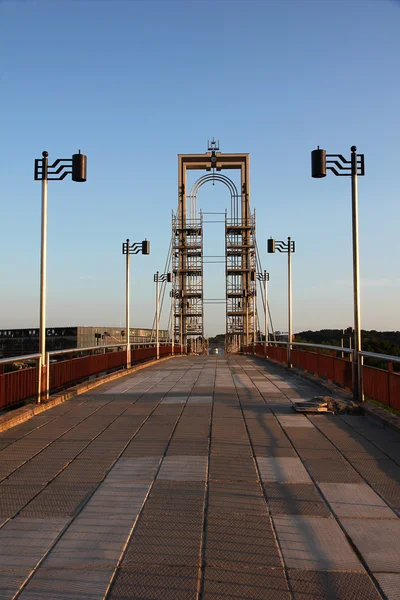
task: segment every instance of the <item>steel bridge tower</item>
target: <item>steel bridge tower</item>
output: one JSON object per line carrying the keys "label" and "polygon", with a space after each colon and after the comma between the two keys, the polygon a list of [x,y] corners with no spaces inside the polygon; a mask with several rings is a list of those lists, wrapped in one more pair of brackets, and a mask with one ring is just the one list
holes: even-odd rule
{"label": "steel bridge tower", "polygon": [[[172,216],[172,223],[173,315],[173,329],[176,342],[193,347],[193,340],[200,338],[204,346],[203,247],[203,216],[197,207],[197,197],[199,189],[207,182],[219,181],[228,187],[231,196],[230,211],[225,210],[225,264],[226,286],[226,351],[235,351],[252,342],[256,331],[256,282],[254,276],[256,264],[255,214],[250,213],[250,167],[249,154],[227,154],[219,152],[219,145],[213,139],[205,154],[178,154],[178,212]],[[188,194],[187,185],[187,170],[203,170],[209,173],[196,180]],[[239,191],[231,179],[221,173],[222,170],[240,170],[240,187]]]}

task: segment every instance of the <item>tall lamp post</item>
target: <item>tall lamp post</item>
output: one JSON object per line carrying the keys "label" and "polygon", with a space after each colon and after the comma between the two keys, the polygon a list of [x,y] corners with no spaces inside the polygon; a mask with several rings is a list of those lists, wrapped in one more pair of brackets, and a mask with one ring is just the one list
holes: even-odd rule
{"label": "tall lamp post", "polygon": [[265,336],[265,356],[267,356],[268,334],[268,290],[267,286],[269,279],[269,272],[268,274],[265,269],[263,272],[259,272],[251,271],[251,280],[254,281],[256,280],[264,282],[264,295],[265,299],[264,314]]}
{"label": "tall lamp post", "polygon": [[279,252],[288,254],[288,333],[287,356],[287,364],[288,368],[292,368],[291,359],[292,326],[292,266],[291,257],[295,250],[295,243],[289,236],[286,244],[284,241],[278,241],[271,238],[268,241],[267,249],[269,253],[275,253],[276,249]]}
{"label": "tall lamp post", "polygon": [[87,173],[87,157],[79,151],[79,154],[75,154],[69,159],[57,159],[54,163],[48,164],[48,151],[42,151],[42,159],[35,159],[34,168],[34,179],[42,182],[41,203],[41,260],[40,283],[40,318],[39,341],[39,350],[40,354],[38,380],[38,403],[48,398],[49,386],[49,370],[46,366],[46,287],[47,265],[47,212],[48,190],[48,181],[55,180],[63,180],[67,175],[71,174],[73,182],[85,182]]}
{"label": "tall lamp post", "polygon": [[331,171],[337,176],[351,176],[352,220],[352,240],[353,262],[353,291],[354,313],[354,343],[353,366],[353,393],[355,401],[363,402],[362,377],[362,369],[359,354],[361,347],[360,297],[359,284],[359,252],[358,229],[358,175],[365,176],[365,171],[364,154],[357,154],[357,150],[356,146],[351,146],[351,160],[347,160],[340,154],[326,154],[325,150],[318,148],[311,152],[311,156],[312,178],[322,178],[326,176],[327,169]]}
{"label": "tall lamp post", "polygon": [[123,242],[122,247],[122,254],[126,256],[126,287],[125,285],[126,307],[126,348],[127,358],[126,357],[127,370],[131,365],[130,334],[130,255],[141,253],[144,255],[150,255],[150,242],[146,239],[141,242],[130,244],[130,240],[126,238],[126,242]]}
{"label": "tall lamp post", "polygon": [[157,271],[154,275],[154,281],[156,284],[156,351],[157,351],[156,355],[157,361],[160,357],[159,346],[159,288],[159,282],[167,281],[168,283],[172,282],[172,274],[170,273],[161,274]]}

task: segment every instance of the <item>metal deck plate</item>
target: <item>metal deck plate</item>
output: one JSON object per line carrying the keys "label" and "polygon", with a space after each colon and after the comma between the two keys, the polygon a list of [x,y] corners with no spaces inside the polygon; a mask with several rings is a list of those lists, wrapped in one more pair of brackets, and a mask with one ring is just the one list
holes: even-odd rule
{"label": "metal deck plate", "polygon": [[368,575],[365,573],[308,571],[292,570],[288,571],[290,583],[293,591],[293,600],[381,600],[380,596]]}
{"label": "metal deck plate", "polygon": [[349,519],[344,519],[342,523],[350,537],[358,548],[369,567],[372,571],[400,573],[400,519],[394,520],[383,520],[375,521],[371,520]]}
{"label": "metal deck plate", "polygon": [[207,461],[207,456],[167,456],[162,463],[158,476],[158,480],[183,481],[201,481],[206,479]]}
{"label": "metal deck plate", "polygon": [[287,568],[322,571],[331,570],[345,570],[362,571],[363,568],[359,560],[351,548],[339,526],[333,519],[304,517],[300,516],[289,516],[285,517],[273,517],[279,541]]}
{"label": "metal deck plate", "polygon": [[195,567],[191,567],[173,566],[169,567],[163,566],[148,566],[138,565],[119,569],[109,595],[108,600],[196,600],[199,575],[199,569]]}
{"label": "metal deck plate", "polygon": [[113,569],[48,569],[41,567],[18,598],[25,600],[97,600],[104,597],[105,592],[113,574]]}
{"label": "metal deck plate", "polygon": [[271,512],[273,516],[284,515],[292,515],[320,517],[330,517],[331,515],[326,505],[323,501],[315,486],[310,483],[287,483],[283,484],[275,483],[264,483],[264,487]]}
{"label": "metal deck plate", "polygon": [[375,576],[387,597],[388,600],[400,600],[400,574],[396,573],[376,573]]}
{"label": "metal deck plate", "polygon": [[206,567],[204,577],[204,598],[207,600],[235,599],[252,600],[291,600],[283,570],[279,568],[254,570],[236,567],[226,568],[218,568]]}
{"label": "metal deck plate", "polygon": [[323,459],[325,460],[304,458],[304,463],[309,470],[312,477],[319,483],[362,483],[362,479],[358,474],[343,458],[337,459]]}
{"label": "metal deck plate", "polygon": [[242,565],[247,569],[253,568],[281,567],[281,561],[273,532],[267,515],[246,516],[242,515],[226,517],[222,515],[213,516],[209,514],[206,528],[205,549],[206,566],[225,568]]}
{"label": "metal deck plate", "polygon": [[397,519],[397,516],[369,486],[363,483],[354,484],[350,483],[321,483],[320,488],[325,497],[338,517],[368,518],[383,519]]}
{"label": "metal deck plate", "polygon": [[295,483],[311,483],[311,479],[299,458],[291,457],[257,457],[257,461],[259,468],[262,482]]}

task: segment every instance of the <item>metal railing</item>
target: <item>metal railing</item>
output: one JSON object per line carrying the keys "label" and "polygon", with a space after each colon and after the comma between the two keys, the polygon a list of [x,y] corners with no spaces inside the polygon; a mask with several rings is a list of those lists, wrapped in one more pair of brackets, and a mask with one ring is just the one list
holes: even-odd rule
{"label": "metal railing", "polygon": [[[11,407],[24,401],[36,398],[38,402],[48,398],[50,393],[105,373],[126,368],[127,343],[116,343],[103,346],[95,346],[51,351],[46,353],[46,368],[39,388],[39,369],[40,353],[0,359],[0,410]],[[139,363],[156,357],[157,348],[155,343],[143,342],[139,343],[131,343],[131,363]],[[178,344],[172,348],[171,342],[161,342],[159,350],[160,356],[175,355],[183,353],[181,348]],[[34,361],[35,365],[4,373],[4,365],[18,363],[30,363]],[[40,388],[41,394],[37,394]],[[67,357],[62,360],[63,355]]]}
{"label": "metal railing", "polygon": [[[355,373],[353,358],[354,350],[350,348],[302,342],[292,342],[291,359],[293,366],[300,368],[315,375],[320,376],[351,391],[355,389],[354,381]],[[400,357],[364,351],[359,351],[359,368],[361,375],[362,395],[385,404],[400,411],[400,374],[393,371],[393,363],[400,363]],[[244,348],[245,353],[261,356],[283,363],[287,363],[287,341],[271,341],[267,343],[250,344]],[[387,362],[388,370],[364,364],[364,357]]]}

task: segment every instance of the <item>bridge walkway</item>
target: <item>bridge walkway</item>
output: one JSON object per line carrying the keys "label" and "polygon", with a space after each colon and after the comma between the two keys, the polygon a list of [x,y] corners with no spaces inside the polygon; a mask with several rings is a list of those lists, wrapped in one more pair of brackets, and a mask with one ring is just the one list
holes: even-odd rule
{"label": "bridge walkway", "polygon": [[0,598],[31,600],[169,600],[265,599],[280,600],[369,600],[398,598],[400,583],[400,434],[387,430],[368,417],[294,414],[291,401],[324,393],[321,388],[275,365],[253,357],[177,357],[100,387],[49,410],[16,427],[0,434]]}

